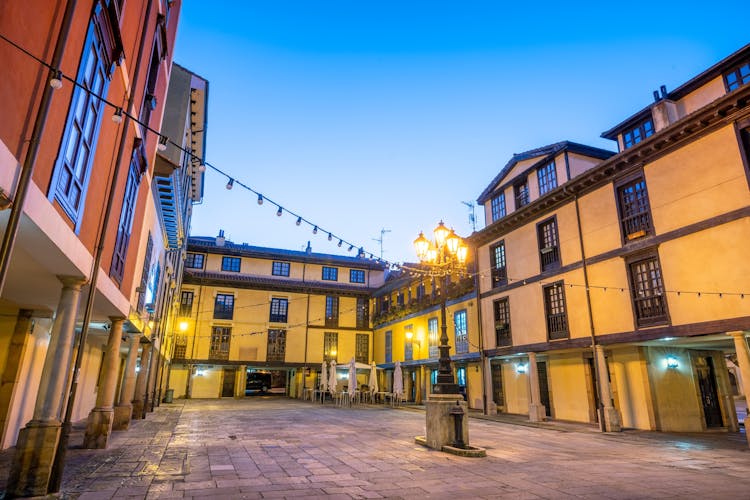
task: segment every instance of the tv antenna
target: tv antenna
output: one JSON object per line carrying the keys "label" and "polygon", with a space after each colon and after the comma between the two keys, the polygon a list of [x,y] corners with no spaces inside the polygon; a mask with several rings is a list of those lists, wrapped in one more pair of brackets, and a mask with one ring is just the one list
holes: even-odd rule
{"label": "tv antenna", "polygon": [[380,258],[382,261],[383,255],[383,248],[384,234],[392,231],[384,228],[381,228],[380,233],[380,238],[373,238],[373,240],[379,243],[380,247]]}
{"label": "tv antenna", "polygon": [[463,201],[462,200],[462,204],[466,205],[469,209],[469,221],[472,227],[473,232],[476,232],[476,226],[475,207],[474,203],[470,201],[469,202]]}

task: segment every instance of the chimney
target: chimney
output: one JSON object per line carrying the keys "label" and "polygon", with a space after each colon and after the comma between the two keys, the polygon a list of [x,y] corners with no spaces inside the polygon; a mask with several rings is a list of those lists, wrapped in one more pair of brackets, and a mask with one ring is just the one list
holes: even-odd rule
{"label": "chimney", "polygon": [[307,243],[307,246],[305,250],[306,254],[310,255],[312,252],[312,250],[311,245],[309,240]]}
{"label": "chimney", "polygon": [[225,244],[224,230],[219,230],[219,233],[215,241],[216,246],[221,247],[223,247]]}

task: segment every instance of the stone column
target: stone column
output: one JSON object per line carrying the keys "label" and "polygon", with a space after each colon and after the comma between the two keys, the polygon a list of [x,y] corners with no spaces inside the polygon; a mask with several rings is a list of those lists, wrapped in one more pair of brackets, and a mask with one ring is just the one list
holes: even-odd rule
{"label": "stone column", "polygon": [[86,280],[75,277],[58,277],[63,285],[39,384],[33,417],[19,433],[6,491],[7,497],[46,496],[52,466],[61,429],[61,413],[64,407],[68,377],[66,375],[71,368],[75,335],[75,323],[81,289]]}
{"label": "stone column", "polygon": [[488,415],[497,415],[497,406],[494,401],[494,392],[491,361],[486,356],[484,359],[484,368],[483,372],[484,378],[484,384],[485,392],[483,396],[486,400],[486,410]]}
{"label": "stone column", "polygon": [[4,369],[0,377],[0,449],[7,433],[8,420],[13,404],[14,395],[19,387],[21,365],[23,360],[32,326],[32,310],[22,309],[18,312],[16,322],[9,345]]}
{"label": "stone column", "polygon": [[[740,331],[733,331],[726,334],[733,337],[737,357],[737,361],[740,371],[740,375],[742,379],[742,385],[747,404],[750,403],[750,350],[746,338],[746,332]],[[746,437],[750,445],[750,436],[747,431],[750,419],[746,417],[745,423]]]}
{"label": "stone column", "polygon": [[595,347],[598,376],[598,380],[602,407],[602,414],[600,417],[604,425],[602,427],[605,432],[617,432],[622,431],[620,414],[614,406],[613,403],[608,367],[602,345],[596,345]]}
{"label": "stone column", "polygon": [[130,333],[130,339],[129,349],[124,374],[124,378],[118,402],[114,409],[114,413],[113,430],[127,430],[132,417],[133,409],[132,402],[135,392],[136,378],[137,374],[135,369],[140,345],[141,332]]}
{"label": "stone column", "polygon": [[122,336],[122,329],[125,318],[121,317],[110,317],[111,326],[107,345],[102,363],[102,367],[97,394],[96,405],[89,414],[86,431],[84,436],[83,447],[91,449],[101,449],[106,448],[113,424],[115,395],[120,364],[120,348]]}
{"label": "stone column", "polygon": [[536,357],[536,353],[531,352],[528,356],[529,361],[528,368],[528,373],[530,393],[529,414],[529,420],[533,422],[540,421],[544,421],[546,418],[546,409],[541,402],[541,395],[538,375],[538,371]]}
{"label": "stone column", "polygon": [[160,346],[157,335],[155,333],[152,337],[152,345],[150,361],[148,368],[146,387],[146,393],[144,401],[144,411],[149,412],[153,412],[155,406],[154,401],[158,383],[158,371],[160,359]]}
{"label": "stone column", "polygon": [[187,377],[186,388],[185,399],[191,399],[192,396],[193,382],[195,366],[191,364],[187,364]]}
{"label": "stone column", "polygon": [[132,419],[144,419],[144,400],[146,392],[146,385],[150,361],[151,343],[144,343],[142,346],[140,360],[140,366],[135,385],[135,391],[132,403]]}

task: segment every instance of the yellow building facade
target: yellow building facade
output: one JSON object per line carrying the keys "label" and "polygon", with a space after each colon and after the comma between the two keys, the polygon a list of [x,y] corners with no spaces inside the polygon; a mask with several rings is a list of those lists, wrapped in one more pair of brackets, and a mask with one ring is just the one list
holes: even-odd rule
{"label": "yellow building facade", "polygon": [[169,376],[169,386],[175,397],[209,398],[245,396],[248,373],[258,372],[271,374],[273,390],[300,398],[306,389],[317,387],[322,362],[334,360],[343,365],[355,357],[357,362],[368,364],[373,361],[373,338],[369,315],[369,295],[384,282],[384,265],[371,259],[305,252],[263,248],[226,241],[221,232],[218,238],[189,238],[183,283],[180,293],[179,321],[175,324],[173,361]]}
{"label": "yellow building facade", "polygon": [[488,225],[469,239],[477,249],[485,370],[491,411],[525,414],[532,420],[547,418],[600,424],[605,431],[626,428],[669,431],[737,430],[735,400],[741,393],[740,372],[750,378],[750,361],[744,332],[750,330],[750,296],[746,296],[750,264],[744,256],[750,237],[750,107],[750,45],[671,92],[656,91],[653,103],[602,135],[618,142],[618,154],[565,141],[514,156],[477,199],[484,208]]}
{"label": "yellow building facade", "polygon": [[431,393],[437,377],[439,352],[438,348],[442,325],[441,314],[441,301],[445,298],[446,330],[455,380],[471,408],[483,409],[483,388],[481,370],[481,343],[475,282],[470,274],[462,276],[431,276],[427,270],[418,264],[405,264],[401,273],[392,276],[385,284],[373,294],[372,304],[375,339],[375,359],[379,366],[385,369],[385,389],[390,390],[393,386],[393,375],[396,361],[400,363],[403,375],[405,401],[422,404]]}

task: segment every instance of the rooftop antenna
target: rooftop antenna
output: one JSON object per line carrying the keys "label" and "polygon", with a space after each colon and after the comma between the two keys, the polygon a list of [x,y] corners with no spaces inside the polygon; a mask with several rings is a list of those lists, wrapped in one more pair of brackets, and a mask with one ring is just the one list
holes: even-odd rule
{"label": "rooftop antenna", "polygon": [[476,226],[475,207],[474,203],[471,201],[467,202],[462,200],[462,204],[466,205],[469,209],[469,221],[472,227],[473,232],[476,232]]}
{"label": "rooftop antenna", "polygon": [[381,228],[380,233],[380,238],[374,238],[372,239],[380,244],[380,258],[382,261],[383,257],[383,248],[384,234],[392,231],[384,228]]}

